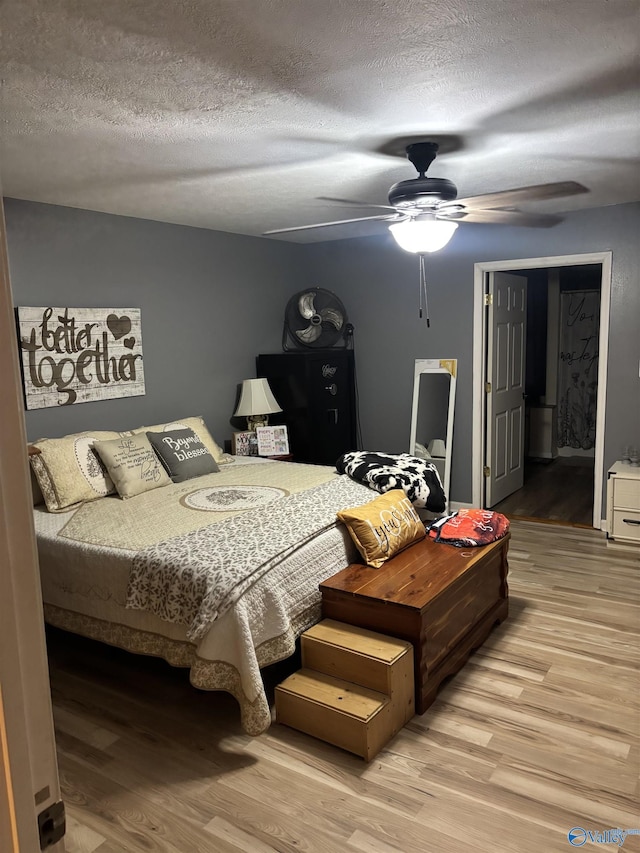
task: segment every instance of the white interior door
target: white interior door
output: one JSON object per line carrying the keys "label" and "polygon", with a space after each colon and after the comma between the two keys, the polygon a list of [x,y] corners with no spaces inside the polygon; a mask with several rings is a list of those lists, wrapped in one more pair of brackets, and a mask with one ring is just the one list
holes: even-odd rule
{"label": "white interior door", "polygon": [[488,277],[488,345],[486,399],[487,422],[485,455],[486,475],[485,506],[490,508],[524,485],[525,372],[526,316],[527,279],[523,276],[500,272],[491,272]]}

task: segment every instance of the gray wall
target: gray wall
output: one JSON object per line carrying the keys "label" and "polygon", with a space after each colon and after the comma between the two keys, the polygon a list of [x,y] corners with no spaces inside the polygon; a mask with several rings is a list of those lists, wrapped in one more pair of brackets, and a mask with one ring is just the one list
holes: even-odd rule
{"label": "gray wall", "polygon": [[640,282],[640,203],[574,212],[553,229],[530,229],[462,224],[445,250],[427,257],[431,326],[428,330],[418,316],[418,258],[398,249],[390,236],[307,245],[308,264],[314,271],[313,283],[335,291],[343,300],[355,329],[356,357],[364,447],[399,452],[408,448],[410,423],[413,365],[415,358],[457,358],[459,370],[456,406],[451,495],[454,501],[471,502],[472,400],[472,372],[482,366],[472,364],[474,262],[532,258],[611,250],[613,254],[613,275],[610,314],[610,333],[605,434],[605,471],[620,455],[622,447],[630,442],[640,445]]}
{"label": "gray wall", "polygon": [[93,427],[126,428],[202,413],[218,442],[230,437],[237,382],[255,375],[254,358],[258,352],[280,351],[283,312],[288,298],[304,285],[325,287],[340,295],[354,324],[361,421],[365,448],[401,452],[408,448],[414,359],[435,357],[458,358],[459,368],[451,492],[453,501],[471,502],[471,437],[473,368],[472,359],[473,309],[473,264],[478,261],[529,258],[613,250],[613,273],[606,417],[605,471],[627,443],[640,444],[640,283],[640,203],[576,212],[552,230],[514,229],[495,226],[461,225],[448,247],[427,259],[431,329],[418,318],[418,258],[397,248],[387,232],[380,237],[302,245],[241,236],[13,200],[5,200],[14,304],[141,308],[147,396],[27,412],[28,437],[54,436]]}
{"label": "gray wall", "polygon": [[146,395],[26,412],[28,438],[55,437],[89,428],[126,429],[201,413],[219,444],[229,438],[238,382],[255,376],[255,354],[281,350],[282,317],[286,303],[303,279],[302,247],[260,239],[54,206],[5,199],[10,273],[15,306],[134,307],[141,309]]}

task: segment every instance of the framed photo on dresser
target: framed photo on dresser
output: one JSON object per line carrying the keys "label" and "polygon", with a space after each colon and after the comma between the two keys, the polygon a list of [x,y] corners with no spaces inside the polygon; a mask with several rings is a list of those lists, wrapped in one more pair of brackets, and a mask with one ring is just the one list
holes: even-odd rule
{"label": "framed photo on dresser", "polygon": [[246,431],[237,431],[232,434],[232,454],[240,456],[258,456],[258,445],[256,431]]}
{"label": "framed photo on dresser", "polygon": [[287,427],[283,425],[274,425],[276,426],[256,427],[258,455],[271,457],[276,456],[285,456],[290,453]]}

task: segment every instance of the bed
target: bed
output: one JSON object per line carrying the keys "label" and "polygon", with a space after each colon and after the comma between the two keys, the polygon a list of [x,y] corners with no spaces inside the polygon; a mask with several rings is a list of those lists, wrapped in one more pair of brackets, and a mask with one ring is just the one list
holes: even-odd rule
{"label": "bed", "polygon": [[[243,729],[254,736],[266,730],[272,721],[260,669],[293,654],[297,637],[321,618],[319,584],[360,558],[348,530],[335,516],[346,507],[361,507],[375,498],[370,488],[331,467],[225,455],[206,432],[203,423],[188,420],[177,424],[193,426],[220,462],[219,470],[179,482],[169,481],[125,501],[105,483],[105,471],[95,464],[94,449],[102,447],[94,435],[84,434],[36,443],[29,454],[40,485],[48,486],[43,460],[60,483],[46,495],[47,503],[33,507],[39,557],[45,618],[50,625],[135,652],[162,657],[172,665],[189,668],[191,684],[200,689],[229,691],[238,701]],[[71,492],[64,480],[71,468],[75,477]],[[82,490],[90,480],[94,495],[90,501]],[[85,498],[66,508],[64,502],[84,494]],[[137,431],[175,427],[176,423]]]}

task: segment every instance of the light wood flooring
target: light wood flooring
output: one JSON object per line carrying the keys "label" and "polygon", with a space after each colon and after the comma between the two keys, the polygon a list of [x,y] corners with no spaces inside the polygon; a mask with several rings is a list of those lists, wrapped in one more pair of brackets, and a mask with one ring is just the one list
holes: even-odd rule
{"label": "light wood flooring", "polygon": [[[607,546],[602,532],[516,521],[509,546],[511,615],[441,691],[435,703],[422,717],[415,717],[371,763],[278,724],[256,739],[242,734],[234,701],[224,694],[199,692],[189,686],[186,674],[154,659],[140,658],[56,631],[49,634],[51,676],[61,781],[69,822],[66,850],[75,853],[138,851],[172,853],[294,853],[565,853],[573,849],[566,835],[575,826],[591,831],[639,829],[640,701],[639,680],[640,552]],[[618,844],[587,841],[583,851],[614,851]],[[640,851],[640,835],[627,837],[622,851]],[[269,675],[271,682],[288,674],[287,666]]]}
{"label": "light wood flooring", "polygon": [[515,517],[556,521],[592,527],[593,519],[594,485],[594,469],[593,460],[580,457],[558,457],[553,460],[543,460],[525,459],[524,486],[493,507],[494,511],[500,512],[511,518]]}

